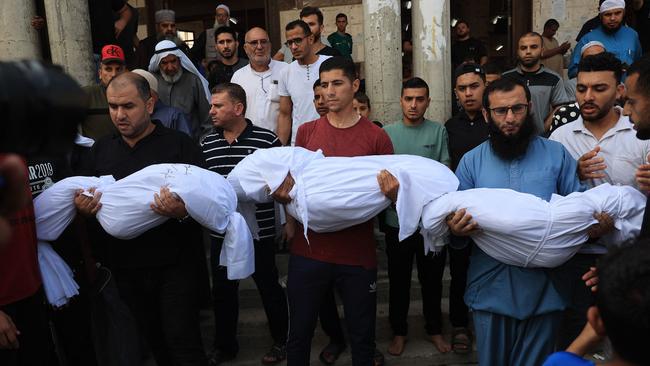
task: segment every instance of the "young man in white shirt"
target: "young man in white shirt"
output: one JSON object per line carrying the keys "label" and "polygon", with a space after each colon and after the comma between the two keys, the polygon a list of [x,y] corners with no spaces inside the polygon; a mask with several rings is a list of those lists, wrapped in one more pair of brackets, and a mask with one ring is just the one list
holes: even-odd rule
{"label": "young man in white shirt", "polygon": [[295,60],[285,70],[279,82],[280,105],[277,126],[277,134],[284,145],[295,144],[295,137],[299,126],[306,122],[318,119],[319,116],[313,104],[313,84],[319,77],[319,67],[329,56],[316,55],[313,50],[314,36],[306,22],[300,20],[296,20],[287,24],[285,28],[286,34],[286,44],[290,49]]}

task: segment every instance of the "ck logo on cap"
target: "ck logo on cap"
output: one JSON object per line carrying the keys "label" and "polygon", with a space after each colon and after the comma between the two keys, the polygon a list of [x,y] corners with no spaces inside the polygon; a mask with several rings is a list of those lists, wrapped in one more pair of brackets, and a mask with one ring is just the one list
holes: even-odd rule
{"label": "ck logo on cap", "polygon": [[114,46],[110,46],[105,52],[109,55],[119,57],[121,56],[121,51],[118,47]]}

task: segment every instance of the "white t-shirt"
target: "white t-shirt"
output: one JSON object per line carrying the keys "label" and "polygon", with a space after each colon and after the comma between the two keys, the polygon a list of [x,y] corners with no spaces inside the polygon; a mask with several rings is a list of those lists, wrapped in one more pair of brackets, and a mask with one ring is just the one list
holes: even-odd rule
{"label": "white t-shirt", "polygon": [[635,178],[636,168],[647,161],[647,156],[650,151],[650,141],[638,139],[632,123],[629,121],[629,117],[623,115],[619,108],[620,116],[618,122],[598,140],[584,125],[582,117],[555,130],[548,139],[559,142],[564,146],[574,159],[578,160],[584,154],[600,145],[600,151],[597,156],[603,157],[607,166],[605,170],[606,177],[602,179],[590,179],[583,182],[590,187],[594,187],[604,183],[609,183],[613,185],[626,185],[638,188]]}
{"label": "white t-shirt", "polygon": [[288,65],[285,69],[279,83],[279,96],[290,96],[293,104],[292,115],[292,122],[291,145],[294,145],[297,131],[300,125],[320,118],[313,104],[313,84],[319,77],[319,70],[321,63],[331,56],[327,56],[319,55],[317,61],[309,65],[300,65],[297,60]]}
{"label": "white t-shirt", "polygon": [[287,63],[271,60],[268,71],[260,72],[255,71],[251,68],[250,64],[236,71],[232,77],[231,82],[238,84],[245,90],[246,94],[247,109],[245,116],[256,125],[275,132],[277,131],[277,120],[279,112],[279,103],[280,97],[278,93],[280,80],[283,70],[289,66]]}
{"label": "white t-shirt", "polygon": [[[636,137],[636,132],[633,128],[633,124],[629,121],[629,117],[623,115],[619,108],[620,116],[618,122],[598,140],[585,126],[582,117],[555,130],[548,139],[559,142],[564,146],[574,159],[578,160],[584,154],[600,145],[600,151],[597,156],[604,158],[607,167],[604,172],[606,177],[601,179],[590,179],[583,182],[590,188],[606,183],[613,185],[623,185],[638,188],[635,178],[636,169],[647,161],[647,156],[650,152],[650,141],[640,140]],[[581,249],[579,253],[602,254],[607,252],[606,248],[598,242],[594,244],[586,245]]]}

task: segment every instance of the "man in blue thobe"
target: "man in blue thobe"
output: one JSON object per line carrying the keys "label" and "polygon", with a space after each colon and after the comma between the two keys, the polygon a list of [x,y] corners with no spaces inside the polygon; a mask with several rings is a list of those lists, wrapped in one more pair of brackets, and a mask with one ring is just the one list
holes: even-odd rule
{"label": "man in blue thobe", "polygon": [[[569,299],[559,279],[562,269],[524,268],[504,264],[492,258],[474,244],[469,264],[465,302],[473,313],[480,366],[525,365],[541,365],[546,357],[553,352],[558,328]],[[483,112],[488,125],[490,139],[464,155],[456,171],[460,183],[459,190],[475,188],[507,188],[534,195],[548,201],[553,194],[567,195],[582,189],[576,170],[577,163],[561,144],[536,136],[531,116],[530,92],[524,83],[506,78],[493,82],[485,91]],[[463,209],[455,212],[447,222],[453,234],[460,236],[467,236],[480,227],[472,220],[471,213]]]}

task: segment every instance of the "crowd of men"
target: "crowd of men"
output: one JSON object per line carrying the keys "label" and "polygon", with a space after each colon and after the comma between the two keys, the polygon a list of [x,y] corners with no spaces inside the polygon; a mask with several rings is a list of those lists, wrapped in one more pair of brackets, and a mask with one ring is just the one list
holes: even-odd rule
{"label": "crowd of men", "polygon": [[[98,83],[84,88],[89,101],[85,119],[79,121],[77,145],[69,157],[26,154],[28,181],[33,198],[62,178],[77,175],[124,177],[156,163],[191,163],[226,177],[240,161],[257,150],[281,146],[298,146],[330,156],[409,154],[436,160],[456,172],[462,190],[477,188],[507,188],[546,200],[608,183],[650,191],[650,56],[644,56],[638,33],[625,23],[625,0],[601,0],[597,22],[575,44],[565,78],[563,57],[572,47],[553,38],[560,22],[548,19],[541,34],[531,31],[518,38],[516,67],[503,73],[479,40],[470,36],[470,24],[459,20],[454,28],[456,40],[452,45],[453,91],[459,109],[447,122],[426,119],[431,85],[416,75],[404,80],[400,98],[402,117],[396,121],[372,121],[371,99],[364,93],[352,56],[353,37],[345,31],[349,20],[343,12],[336,15],[336,31],[325,38],[323,12],[309,6],[284,27],[285,44],[275,55],[267,31],[257,26],[242,32],[230,19],[230,8],[220,3],[215,9],[215,25],[201,33],[190,50],[177,36],[175,13],[167,8],[154,14],[158,32],[128,50],[113,41],[96,46]],[[650,225],[644,222],[639,242],[617,251],[603,238],[616,227],[609,215],[599,213],[580,252],[558,269],[523,268],[498,262],[473,244],[471,235],[481,228],[465,208],[448,214],[449,244],[439,255],[425,254],[422,234],[416,233],[400,242],[396,208],[400,183],[386,170],[376,176],[381,191],[394,204],[378,217],[337,232],[317,233],[307,228],[283,210],[295,182],[290,173],[268,203],[256,205],[258,236],[254,243],[255,271],[252,277],[260,293],[271,337],[269,350],[261,356],[262,364],[308,365],[317,321],[330,340],[319,353],[319,361],[332,366],[349,345],[353,365],[382,365],[385,351],[396,358],[407,352],[412,268],[416,262],[426,333],[437,352],[467,354],[476,349],[479,365],[590,365],[582,356],[602,349],[604,336],[611,340],[611,365],[647,365],[644,345],[650,344],[650,252],[645,241]],[[77,192],[73,201],[79,215],[54,245],[73,271],[82,293],[65,308],[46,311],[38,272],[32,206],[9,212],[8,224],[17,231],[0,237],[0,365],[138,365],[151,356],[158,365],[222,365],[242,354],[237,337],[239,281],[228,280],[226,268],[218,264],[224,236],[206,232],[189,215],[182,200],[164,187],[152,197],[151,209],[170,220],[131,240],[119,240],[107,234],[94,218],[102,207],[101,192]],[[376,347],[377,293],[377,263],[376,222],[385,235],[389,285],[389,321],[393,336],[386,351]],[[214,344],[206,354],[200,333],[199,310],[209,303],[214,308]],[[286,291],[280,284],[275,258],[278,239],[290,243]],[[449,306],[450,335],[443,330],[442,277],[448,262],[451,275]],[[113,0],[116,32],[122,29],[132,13],[122,0]],[[345,333],[337,308],[337,296],[345,309]],[[17,163],[3,157],[2,172]],[[634,1],[637,10],[650,8],[644,1]],[[210,247],[208,276],[204,243]]]}

